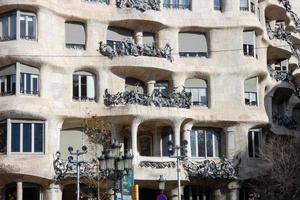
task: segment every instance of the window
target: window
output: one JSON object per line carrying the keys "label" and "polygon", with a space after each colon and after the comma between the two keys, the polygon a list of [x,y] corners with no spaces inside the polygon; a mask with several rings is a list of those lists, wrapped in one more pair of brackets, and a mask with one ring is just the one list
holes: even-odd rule
{"label": "window", "polygon": [[5,121],[1,121],[3,122],[0,122],[0,153],[6,153],[7,143],[7,125]]}
{"label": "window", "polygon": [[163,130],[162,135],[162,148],[161,146],[162,152],[162,156],[169,156],[169,152],[168,145],[169,141],[174,141],[174,137],[172,128],[170,127],[165,127],[161,130]]}
{"label": "window", "polygon": [[0,17],[0,41],[15,40],[16,38],[16,13],[11,13]]}
{"label": "window", "polygon": [[164,2],[163,7],[166,8],[182,9],[190,9],[190,0],[164,0]]}
{"label": "window", "polygon": [[[18,11],[6,14],[0,17],[0,41],[14,40],[17,39],[36,40],[36,29],[37,31],[36,15],[33,13],[27,12],[23,12],[18,10]],[[19,30],[18,32],[16,31]]]}
{"label": "window", "polygon": [[107,34],[107,45],[108,45],[114,49],[114,51],[116,51],[121,50],[125,48],[124,45],[123,41],[127,40],[129,43],[133,43],[134,42],[133,31],[131,31],[131,30],[119,27],[108,27]]}
{"label": "window", "polygon": [[86,35],[85,28],[84,24],[76,22],[65,22],[65,42],[66,48],[76,49],[80,49],[84,50],[86,47]]}
{"label": "window", "polygon": [[245,56],[249,56],[254,57],[255,53],[255,42],[256,44],[255,38],[256,40],[255,32],[253,31],[244,31],[243,34],[243,51]]}
{"label": "window", "polygon": [[244,11],[248,11],[249,9],[249,0],[240,0],[240,10]]}
{"label": "window", "polygon": [[192,96],[191,98],[192,100],[192,105],[197,106],[208,106],[207,89],[207,85],[205,81],[206,80],[198,79],[189,79],[185,81],[185,91],[187,92],[191,92]]}
{"label": "window", "polygon": [[43,121],[37,122],[39,121],[26,121],[12,120],[8,120],[8,124],[10,132],[7,133],[9,138],[10,138],[10,141],[8,141],[10,145],[10,149],[8,149],[9,152],[16,153],[43,153],[44,151],[44,123]]}
{"label": "window", "polygon": [[251,129],[248,133],[248,154],[250,158],[259,158],[260,150],[261,147],[262,133],[261,129]]}
{"label": "window", "polygon": [[212,200],[212,191],[208,188],[197,186],[185,186],[184,189],[184,200]]}
{"label": "window", "polygon": [[152,137],[147,135],[142,135],[138,137],[139,141],[139,152],[141,156],[152,156]]}
{"label": "window", "polygon": [[289,72],[288,69],[288,60],[286,59],[287,60],[277,61],[275,64],[274,69],[279,72],[284,72],[288,73]]}
{"label": "window", "polygon": [[222,0],[214,0],[214,10],[220,10],[221,12],[222,4]]}
{"label": "window", "polygon": [[179,33],[179,53],[180,57],[208,57],[208,47],[207,43],[206,36],[204,33],[186,32],[183,32]]}
{"label": "window", "polygon": [[[23,194],[22,195],[24,200],[40,200],[41,198],[41,186],[37,184],[33,183],[24,183],[23,181],[22,186],[22,190]],[[5,200],[16,199],[17,195],[17,188],[16,183],[12,183],[7,185],[4,187],[4,198]]]}
{"label": "window", "polygon": [[221,146],[221,142],[220,135],[219,131],[215,129],[201,128],[193,128],[190,134],[190,140],[191,156],[194,157],[218,157],[220,156]]}
{"label": "window", "polygon": [[81,101],[89,100],[90,101],[94,101],[95,99],[95,76],[91,73],[83,71],[78,71],[80,72],[75,72],[73,75],[73,99]]}
{"label": "window", "polygon": [[131,92],[129,91],[134,91],[139,94],[146,94],[146,88],[143,82],[139,80],[134,78],[128,77],[127,79],[126,77],[125,84],[126,84],[125,87],[125,91]]}
{"label": "window", "polygon": [[245,104],[251,106],[256,106],[258,105],[257,96],[257,89],[258,81],[257,77],[253,77],[255,78],[247,79],[244,84],[245,94]]}
{"label": "window", "polygon": [[23,64],[19,64],[20,72],[20,93],[24,94],[35,95],[39,95],[39,69],[34,67],[28,66]]}
{"label": "window", "polygon": [[36,19],[35,15],[27,13],[21,13],[20,18],[20,38],[23,39],[35,40],[36,38]]}
{"label": "window", "polygon": [[168,97],[169,95],[169,85],[168,81],[157,81],[154,86],[154,88],[155,90],[160,92],[164,97]]}
{"label": "window", "polygon": [[7,66],[0,69],[0,96],[13,95],[16,93],[16,69],[14,65],[9,65],[11,66]]}

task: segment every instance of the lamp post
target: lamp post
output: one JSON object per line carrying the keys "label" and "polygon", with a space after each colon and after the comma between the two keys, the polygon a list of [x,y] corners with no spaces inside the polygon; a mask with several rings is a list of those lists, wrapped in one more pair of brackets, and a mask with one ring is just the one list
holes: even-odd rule
{"label": "lamp post", "polygon": [[117,142],[119,141],[113,140],[113,141],[109,148],[102,151],[102,155],[98,158],[99,162],[99,169],[101,174],[114,182],[114,199],[117,200],[118,198],[117,193],[120,189],[121,188],[117,187],[117,183],[121,184],[120,183],[120,181],[127,172],[132,169],[132,162],[133,156],[129,151],[125,151],[124,156],[120,151],[122,145]]}
{"label": "lamp post", "polygon": [[[178,189],[178,200],[181,200],[181,191],[180,186],[181,188],[180,173],[180,169],[179,167],[181,159],[182,161],[185,157],[186,159],[187,145],[188,143],[185,139],[183,143],[184,145],[182,146],[174,145],[173,141],[170,140],[168,143],[168,145],[169,157],[174,158],[176,158],[177,179]],[[180,156],[180,151],[183,154],[181,155]]]}
{"label": "lamp post", "polygon": [[[80,165],[84,163],[86,162],[84,161],[79,161],[79,157],[82,155],[87,153],[87,148],[86,146],[82,146],[82,151],[79,150],[73,151],[73,147],[69,146],[71,147],[68,147],[69,154],[68,161],[70,163],[76,165],[77,179],[77,200],[81,199],[80,198]],[[76,160],[74,160],[73,156],[76,156]]]}

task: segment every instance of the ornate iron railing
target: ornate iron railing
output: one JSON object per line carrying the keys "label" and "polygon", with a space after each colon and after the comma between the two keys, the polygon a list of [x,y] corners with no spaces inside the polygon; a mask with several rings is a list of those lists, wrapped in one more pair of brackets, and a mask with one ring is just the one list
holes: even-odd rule
{"label": "ornate iron railing", "polygon": [[160,10],[160,0],[116,0],[116,6],[119,8],[134,8],[143,12],[149,10],[156,10],[156,11]]}
{"label": "ornate iron railing", "polygon": [[191,105],[191,93],[189,93],[184,90],[180,92],[173,92],[169,97],[165,97],[160,91],[156,90],[149,96],[147,95],[138,93],[134,91],[130,91],[120,92],[116,94],[109,94],[107,89],[105,90],[104,101],[106,106],[113,106],[124,105],[135,104],[147,106],[164,107],[172,107],[185,108],[189,109]]}
{"label": "ornate iron railing", "polygon": [[179,4],[173,3],[169,4],[165,3],[163,5],[164,8],[179,9],[190,9],[191,5],[190,7],[190,4]]}
{"label": "ornate iron railing", "polygon": [[297,127],[297,123],[294,119],[293,117],[290,117],[286,115],[281,115],[278,113],[273,113],[272,121],[280,126],[283,126],[289,129],[296,129]]}
{"label": "ornate iron railing", "polygon": [[106,56],[112,59],[113,57],[120,56],[141,56],[160,57],[165,58],[172,62],[174,60],[172,54],[172,49],[170,45],[168,44],[162,49],[156,47],[152,45],[149,45],[145,44],[142,46],[135,44],[131,42],[127,39],[123,40],[125,41],[117,41],[107,40],[107,45],[102,42],[100,42],[99,51],[102,55]]}
{"label": "ornate iron railing", "polygon": [[272,79],[275,79],[277,81],[285,81],[292,82],[294,80],[294,76],[291,74],[285,71],[280,71],[273,69],[271,65],[268,65],[268,70],[270,75]]}
{"label": "ornate iron railing", "polygon": [[0,41],[5,41],[16,40],[16,35],[11,35],[13,36],[6,36],[0,37]]}

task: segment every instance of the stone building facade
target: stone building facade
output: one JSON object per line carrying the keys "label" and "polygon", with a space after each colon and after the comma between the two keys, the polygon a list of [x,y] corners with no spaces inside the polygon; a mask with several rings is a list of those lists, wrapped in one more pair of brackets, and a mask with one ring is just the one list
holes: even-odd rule
{"label": "stone building facade", "polygon": [[[56,151],[60,150],[65,156],[69,144],[77,148],[84,144],[92,148],[81,129],[83,119],[95,116],[109,121],[112,125],[112,136],[133,152],[134,182],[140,186],[140,200],[151,200],[159,193],[157,180],[162,174],[166,179],[166,193],[170,199],[178,199],[176,169],[173,164],[175,160],[168,156],[167,142],[172,139],[177,146],[187,141],[187,163],[180,165],[182,185],[180,189],[182,199],[246,200],[250,189],[244,186],[244,182],[257,175],[266,164],[257,154],[268,133],[299,135],[300,128],[299,69],[300,20],[295,12],[300,5],[296,0],[290,1],[291,11],[287,0],[187,0],[141,1],[109,0],[0,0],[0,142],[1,160],[8,172],[0,175],[0,199],[7,200],[10,194],[18,200],[69,200],[73,191],[72,182],[56,183],[53,163]],[[218,166],[226,162],[228,166],[204,177],[205,163],[212,162]],[[92,150],[87,158],[99,155],[100,147]],[[108,181],[102,184],[102,190],[107,190],[112,186]],[[192,166],[199,166],[198,171],[188,170]]]}

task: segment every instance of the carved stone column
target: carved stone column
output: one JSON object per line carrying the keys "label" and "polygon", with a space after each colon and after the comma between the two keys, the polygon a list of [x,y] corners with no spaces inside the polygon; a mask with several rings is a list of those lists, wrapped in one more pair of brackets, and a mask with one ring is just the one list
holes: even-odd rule
{"label": "carved stone column", "polygon": [[[172,125],[174,136],[174,145],[179,146],[180,146],[180,130],[182,122],[181,118],[180,120],[175,120]],[[180,155],[180,152],[179,153]]]}
{"label": "carved stone column", "polygon": [[232,182],[228,184],[228,188],[229,190],[227,194],[227,199],[230,200],[239,200],[239,194],[240,186],[238,182]]}
{"label": "carved stone column", "polygon": [[191,153],[190,142],[190,134],[193,126],[193,122],[188,122],[190,123],[185,124],[183,128],[184,133],[183,138],[188,143],[187,154],[188,157],[191,157]]}
{"label": "carved stone column", "polygon": [[134,32],[135,38],[135,43],[140,46],[144,45],[143,44],[143,31],[140,29],[139,29]]}
{"label": "carved stone column", "polygon": [[154,80],[150,80],[152,81],[148,81],[147,84],[147,94],[150,96],[153,92],[155,88],[155,82],[157,81]]}
{"label": "carved stone column", "polygon": [[228,159],[232,159],[234,156],[236,147],[235,149],[235,136],[236,128],[233,126],[229,127],[228,126],[225,130],[226,134],[226,156]]}
{"label": "carved stone column", "polygon": [[45,189],[43,199],[48,200],[58,200],[62,199],[62,191],[59,185],[57,185],[53,183],[52,184],[51,183],[47,189]]}
{"label": "carved stone column", "polygon": [[17,200],[23,200],[23,186],[22,182],[17,182]]}
{"label": "carved stone column", "polygon": [[226,200],[226,195],[223,194],[221,190],[222,189],[214,189],[213,192],[213,199],[216,200]]}
{"label": "carved stone column", "polygon": [[182,91],[184,85],[185,79],[186,78],[183,74],[182,76],[182,73],[175,73],[172,75],[173,87],[176,92],[178,92]]}
{"label": "carved stone column", "polygon": [[133,163],[136,164],[137,164],[137,159],[136,159],[138,156],[139,155],[137,147],[138,146],[137,142],[138,128],[139,124],[140,126],[141,120],[142,119],[136,118],[132,121],[131,127],[131,131],[132,147],[132,152],[134,156]]}

